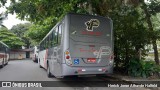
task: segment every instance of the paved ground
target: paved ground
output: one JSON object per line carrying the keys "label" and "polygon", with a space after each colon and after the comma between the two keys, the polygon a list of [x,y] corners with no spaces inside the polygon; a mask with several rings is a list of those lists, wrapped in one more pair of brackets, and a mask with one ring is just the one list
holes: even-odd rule
{"label": "paved ground", "polygon": [[107,78],[88,77],[76,78],[68,77],[70,78],[60,79],[52,78],[48,78],[46,74],[46,70],[39,68],[38,64],[33,62],[30,60],[17,60],[13,61],[10,61],[6,67],[0,69],[0,81],[57,81],[62,83],[66,85],[68,87],[49,87],[33,88],[2,88],[0,86],[0,90],[148,90],[150,89],[142,88],[114,88],[98,87],[73,87],[68,83],[62,81],[64,80],[68,81],[72,80],[74,81],[83,80],[84,82],[88,80],[90,81],[93,80],[107,80]]}
{"label": "paved ground", "polygon": [[3,81],[52,81],[53,79],[47,77],[46,72],[44,69],[40,69],[38,66],[38,64],[33,62],[30,60],[23,60],[23,61],[18,60],[16,61],[11,61],[3,68],[2,69],[1,71],[0,69],[0,80]]}

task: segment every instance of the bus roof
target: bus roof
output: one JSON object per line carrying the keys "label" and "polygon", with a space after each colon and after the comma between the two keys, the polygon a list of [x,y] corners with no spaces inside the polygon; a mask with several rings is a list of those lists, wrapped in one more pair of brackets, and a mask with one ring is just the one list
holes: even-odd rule
{"label": "bus roof", "polygon": [[1,41],[0,42],[0,43],[9,48],[10,47]]}

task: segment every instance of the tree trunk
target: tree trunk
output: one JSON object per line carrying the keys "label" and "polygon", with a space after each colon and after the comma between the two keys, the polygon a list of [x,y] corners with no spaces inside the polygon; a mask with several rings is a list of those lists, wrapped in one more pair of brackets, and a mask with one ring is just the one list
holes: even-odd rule
{"label": "tree trunk", "polygon": [[[151,18],[151,16],[148,11],[147,8],[146,4],[143,2],[143,4],[142,9],[143,9],[146,16],[145,17],[147,21],[148,27],[150,31],[154,31],[153,28],[151,20],[150,16]],[[159,57],[157,48],[156,37],[155,39],[153,35],[152,38],[152,42],[154,53],[154,57],[156,58],[154,58],[157,65],[159,65]]]}
{"label": "tree trunk", "polygon": [[154,51],[154,55],[156,64],[159,65],[159,54],[158,53],[156,40],[153,40],[152,42]]}
{"label": "tree trunk", "polygon": [[92,4],[91,0],[88,0],[89,4],[88,6],[88,10],[89,14],[91,14],[92,16],[93,12],[92,8]]}

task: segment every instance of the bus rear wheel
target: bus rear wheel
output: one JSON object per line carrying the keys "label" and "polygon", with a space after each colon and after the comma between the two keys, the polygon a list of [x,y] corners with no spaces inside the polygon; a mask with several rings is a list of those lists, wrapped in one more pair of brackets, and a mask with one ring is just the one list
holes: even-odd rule
{"label": "bus rear wheel", "polygon": [[3,68],[4,66],[4,59],[2,62],[2,65],[0,65],[0,68]]}
{"label": "bus rear wheel", "polygon": [[39,61],[39,67],[42,68],[42,66],[40,64],[40,59]]}
{"label": "bus rear wheel", "polygon": [[49,64],[47,64],[47,75],[49,78],[53,76],[52,75],[50,72]]}
{"label": "bus rear wheel", "polygon": [[8,64],[8,60],[6,64],[7,66]]}

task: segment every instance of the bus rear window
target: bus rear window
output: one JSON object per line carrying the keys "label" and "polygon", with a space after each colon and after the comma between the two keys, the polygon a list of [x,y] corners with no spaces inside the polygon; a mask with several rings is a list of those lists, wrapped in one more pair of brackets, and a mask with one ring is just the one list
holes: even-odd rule
{"label": "bus rear window", "polygon": [[77,17],[76,15],[72,15],[72,17],[70,23],[70,36],[83,36],[81,37],[90,36],[94,36],[105,37],[103,38],[110,36],[111,34],[111,30],[110,19],[102,18],[101,17],[97,18],[88,16],[87,18],[87,15],[84,19],[84,17]]}

